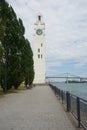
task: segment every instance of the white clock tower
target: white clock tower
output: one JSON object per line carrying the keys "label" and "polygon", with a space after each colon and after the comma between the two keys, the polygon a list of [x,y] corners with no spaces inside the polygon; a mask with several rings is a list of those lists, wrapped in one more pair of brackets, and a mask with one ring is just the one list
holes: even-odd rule
{"label": "white clock tower", "polygon": [[35,70],[34,84],[44,84],[45,82],[45,23],[43,22],[43,18],[41,14],[38,14],[36,21],[34,25],[34,72]]}

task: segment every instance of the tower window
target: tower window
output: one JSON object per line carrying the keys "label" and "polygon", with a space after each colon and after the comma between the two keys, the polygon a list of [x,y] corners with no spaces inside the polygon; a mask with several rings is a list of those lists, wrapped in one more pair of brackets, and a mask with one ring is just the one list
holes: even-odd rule
{"label": "tower window", "polygon": [[41,42],[41,46],[42,48],[42,44]]}
{"label": "tower window", "polygon": [[38,47],[38,52],[40,52],[40,49]]}
{"label": "tower window", "polygon": [[40,22],[41,20],[41,16],[39,14],[38,18]]}
{"label": "tower window", "polygon": [[38,58],[40,58],[40,54],[38,54]]}
{"label": "tower window", "polygon": [[41,53],[41,57],[42,59],[42,55]]}

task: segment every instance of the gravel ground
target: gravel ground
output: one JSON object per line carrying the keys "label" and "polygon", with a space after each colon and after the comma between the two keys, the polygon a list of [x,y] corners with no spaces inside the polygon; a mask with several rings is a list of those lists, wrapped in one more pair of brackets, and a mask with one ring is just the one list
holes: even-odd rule
{"label": "gravel ground", "polygon": [[0,100],[0,130],[65,130],[75,130],[72,124],[68,118],[66,114],[56,97],[53,92],[50,88],[51,87],[45,86],[38,86],[30,90],[21,91],[18,93],[11,94],[5,95],[5,97],[1,99]]}

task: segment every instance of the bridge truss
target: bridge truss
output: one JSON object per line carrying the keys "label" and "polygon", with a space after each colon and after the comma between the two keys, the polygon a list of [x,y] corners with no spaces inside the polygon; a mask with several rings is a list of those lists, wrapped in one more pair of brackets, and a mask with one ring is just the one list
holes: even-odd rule
{"label": "bridge truss", "polygon": [[71,73],[66,73],[66,76],[64,72],[64,74],[62,74],[58,76],[46,76],[46,81],[48,82],[52,82],[65,81],[67,84],[69,81],[70,80],[75,81],[75,80],[80,82],[85,81],[87,81],[87,77],[83,77],[70,74]]}

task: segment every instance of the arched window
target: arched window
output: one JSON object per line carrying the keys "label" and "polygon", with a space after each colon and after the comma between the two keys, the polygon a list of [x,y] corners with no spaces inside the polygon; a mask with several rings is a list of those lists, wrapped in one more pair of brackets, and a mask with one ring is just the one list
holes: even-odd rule
{"label": "arched window", "polygon": [[38,54],[38,58],[40,58],[40,54]]}
{"label": "arched window", "polygon": [[42,48],[42,44],[41,42],[41,46]]}
{"label": "arched window", "polygon": [[40,49],[38,47],[38,52],[40,52]]}
{"label": "arched window", "polygon": [[39,14],[38,18],[40,22],[41,20],[41,16]]}

